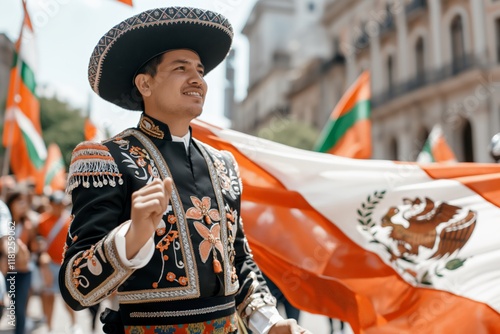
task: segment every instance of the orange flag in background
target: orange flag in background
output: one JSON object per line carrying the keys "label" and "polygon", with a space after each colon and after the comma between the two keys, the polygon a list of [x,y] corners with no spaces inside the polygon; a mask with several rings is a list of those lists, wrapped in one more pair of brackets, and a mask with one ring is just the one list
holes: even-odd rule
{"label": "orange flag in background", "polygon": [[320,152],[324,152],[345,157],[363,159],[369,159],[372,153],[371,134],[371,126],[370,115],[371,111],[370,102],[371,95],[370,82],[370,75],[367,71],[362,73],[358,79],[353,84],[342,97],[332,112],[330,118],[324,127],[315,145],[314,150]]}
{"label": "orange flag in background", "polygon": [[422,151],[419,154],[417,158],[417,162],[422,163],[437,162],[441,163],[446,162],[458,162],[452,150],[448,144],[444,136],[441,126],[437,123],[433,128],[424,144]]}
{"label": "orange flag in background", "polygon": [[85,120],[84,129],[84,136],[86,141],[96,141],[98,137],[98,130],[97,128],[91,120],[91,119],[87,117]]}
{"label": "orange flag in background", "polygon": [[241,214],[247,236],[257,264],[278,286],[292,304],[303,310],[347,321],[356,333],[500,333],[500,287],[496,277],[500,277],[498,236],[500,232],[500,164],[417,165],[413,163],[396,163],[391,161],[351,159],[301,150],[195,121],[193,125],[193,136],[216,148],[232,152],[238,163],[243,185]]}
{"label": "orange flag in background", "polygon": [[5,158],[10,161],[10,166],[18,181],[29,179],[35,180],[35,184],[43,183],[43,168],[47,154],[46,148],[41,135],[40,112],[39,102],[35,92],[36,86],[36,61],[35,40],[31,23],[24,0],[23,0],[24,18],[20,36],[16,44],[16,52],[13,66],[11,70],[9,88],[7,98],[5,123],[3,137],[3,144],[10,154]]}
{"label": "orange flag in background", "polygon": [[61,151],[59,147],[56,143],[49,144],[47,159],[45,164],[43,173],[44,175],[43,189],[37,189],[37,193],[40,193],[44,190],[48,190],[45,188],[50,188],[48,193],[58,190],[66,190],[66,177],[65,166]]}
{"label": "orange flag in background", "polygon": [[130,6],[133,6],[133,0],[116,0],[122,3],[126,4]]}

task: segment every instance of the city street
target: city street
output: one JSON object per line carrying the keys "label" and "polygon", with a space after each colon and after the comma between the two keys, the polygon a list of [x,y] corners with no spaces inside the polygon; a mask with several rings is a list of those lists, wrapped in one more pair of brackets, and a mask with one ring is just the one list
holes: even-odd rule
{"label": "city street", "polygon": [[[57,296],[53,319],[54,327],[53,334],[77,334],[74,330],[70,328],[70,316],[65,308],[61,297]],[[315,334],[330,334],[329,326],[327,318],[323,316],[315,315],[305,312],[301,312],[300,324]],[[27,332],[33,334],[48,334],[48,329],[41,321],[43,314],[40,300],[38,296],[33,296],[30,300],[28,310],[28,314],[31,319],[36,319],[33,324],[35,328]],[[92,333],[99,334],[103,333],[101,327],[99,320],[98,321],[96,331],[92,332],[91,325],[91,316],[90,312],[85,310],[77,313],[77,324],[81,330],[81,334],[88,334]],[[8,325],[5,313],[0,322],[0,334],[8,334],[13,333],[13,329]],[[352,332],[348,325],[343,334],[351,334]],[[335,325],[336,333],[340,333],[338,321]],[[110,306],[106,300],[101,307]]]}

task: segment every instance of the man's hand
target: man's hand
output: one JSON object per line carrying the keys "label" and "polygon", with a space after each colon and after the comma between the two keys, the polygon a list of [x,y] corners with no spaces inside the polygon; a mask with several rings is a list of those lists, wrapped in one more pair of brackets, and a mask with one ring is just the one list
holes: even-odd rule
{"label": "man's hand", "polygon": [[286,319],[288,320],[283,320],[279,321],[273,326],[271,328],[268,333],[271,334],[312,334],[311,332],[303,328],[297,324],[296,320],[292,319]]}
{"label": "man's hand", "polygon": [[164,180],[157,179],[132,194],[131,223],[129,230],[125,236],[126,242],[126,255],[128,259],[132,259],[147,241],[152,236],[160,222],[168,206],[172,190],[172,179],[168,178]]}

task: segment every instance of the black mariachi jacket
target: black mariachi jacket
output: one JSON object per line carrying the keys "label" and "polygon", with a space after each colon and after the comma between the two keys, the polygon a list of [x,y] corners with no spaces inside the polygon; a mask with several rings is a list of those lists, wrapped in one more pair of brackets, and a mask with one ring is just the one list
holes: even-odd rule
{"label": "black mariachi jacket", "polygon": [[[168,126],[143,114],[138,128],[129,129],[103,143],[85,142],[78,145],[73,152],[67,189],[72,193],[73,217],[66,243],[65,256],[59,276],[62,296],[73,309],[81,309],[96,304],[117,290],[121,316],[125,325],[156,325],[190,323],[205,321],[229,315],[237,311],[245,321],[260,306],[275,304],[252,257],[244,234],[240,211],[241,182],[236,162],[229,152],[217,150],[192,138],[187,153],[183,142],[172,142]],[[145,267],[135,270],[124,265],[117,254],[114,237],[118,228],[130,218],[132,193],[158,177],[164,178],[168,176],[173,178],[173,193],[167,210],[154,236],[154,255]]]}

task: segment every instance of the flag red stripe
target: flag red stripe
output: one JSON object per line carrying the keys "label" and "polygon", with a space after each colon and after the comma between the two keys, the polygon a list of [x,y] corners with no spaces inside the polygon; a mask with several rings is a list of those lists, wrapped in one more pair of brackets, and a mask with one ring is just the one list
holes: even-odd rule
{"label": "flag red stripe", "polygon": [[120,2],[121,2],[130,6],[133,6],[133,0],[116,0]]}
{"label": "flag red stripe", "polygon": [[[15,77],[19,75],[17,68],[13,68],[10,75],[9,92],[6,103],[6,110],[11,111],[10,109],[17,105],[17,106],[30,120],[39,120],[40,116],[39,112],[40,108],[38,99],[32,94],[30,90],[22,81],[19,77]],[[8,114],[6,117],[5,122],[3,140],[4,147],[9,144],[9,139],[12,139],[12,143],[19,140],[21,136],[21,132],[14,119],[14,115]],[[15,91],[14,83],[17,81],[20,99],[16,105],[13,92]],[[41,126],[40,122],[33,122],[34,128],[41,134]],[[12,134],[8,133],[13,130]],[[13,126],[12,130],[9,128]]]}
{"label": "flag red stripe", "polygon": [[[459,181],[466,186],[473,190],[491,203],[499,207],[500,207],[500,164],[487,164],[461,163],[458,165],[443,165],[439,164],[425,165],[420,166],[431,177],[436,179],[445,178],[452,178]],[[498,174],[498,178],[494,176]]]}
{"label": "flag red stripe", "polygon": [[371,156],[371,121],[367,119],[358,121],[348,130],[345,133],[339,140],[334,147],[327,152],[328,153],[345,157],[361,159],[369,159]]}
{"label": "flag red stripe", "polygon": [[437,162],[456,161],[456,158],[453,152],[445,140],[444,136],[440,136],[436,141],[432,147],[432,155],[434,156],[434,160]]}
{"label": "flag red stripe", "polygon": [[368,71],[361,73],[361,75],[346,92],[341,98],[335,107],[331,114],[330,119],[336,119],[353,109],[355,105],[361,101],[369,100],[371,98],[370,81],[370,75]]}

